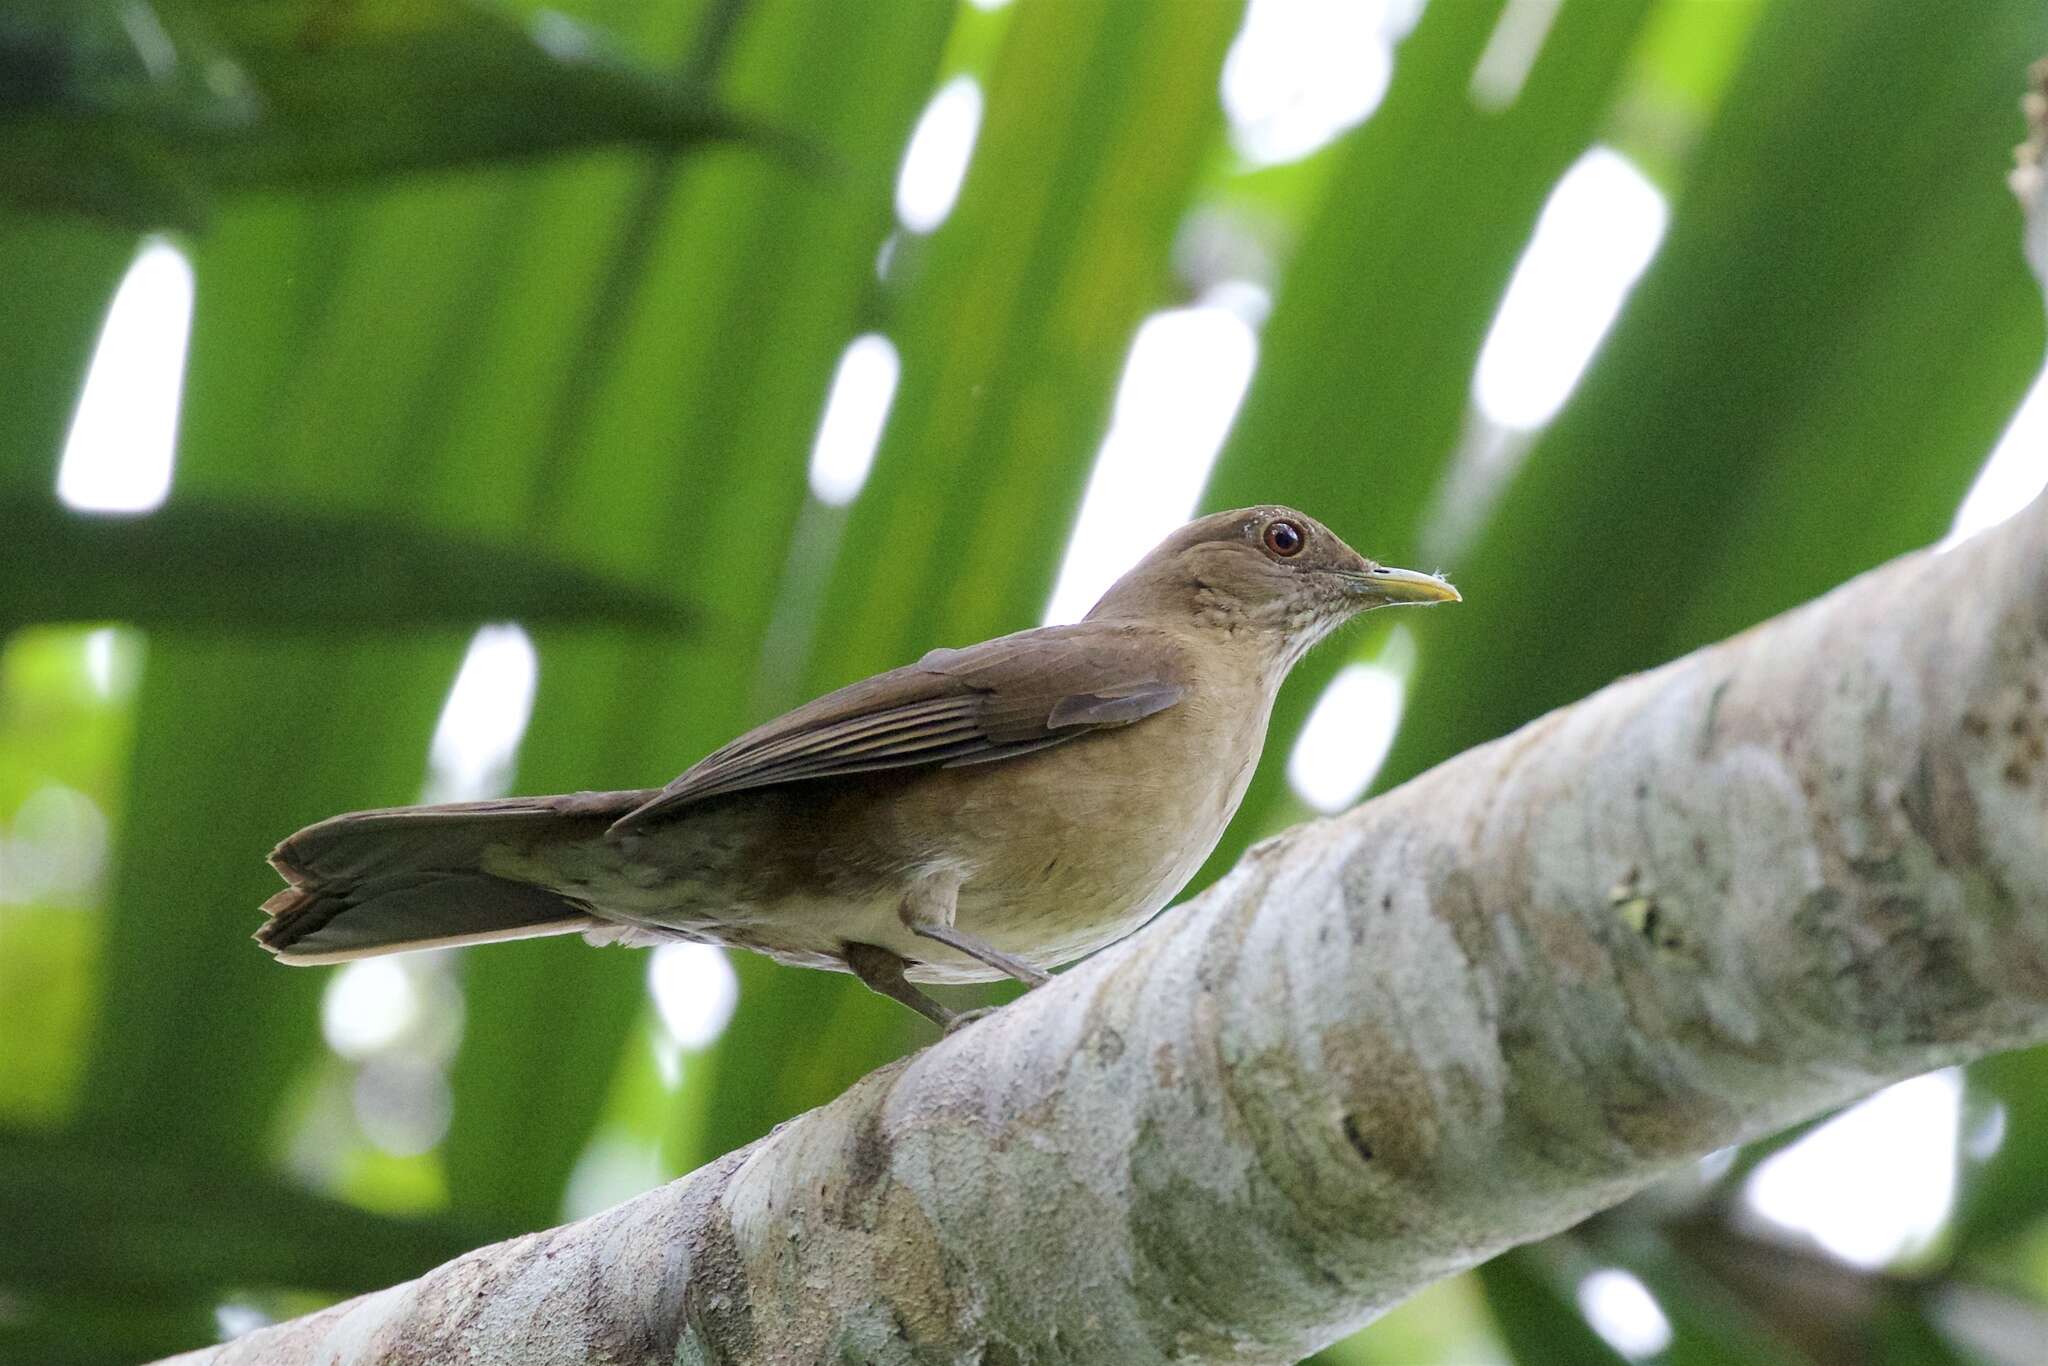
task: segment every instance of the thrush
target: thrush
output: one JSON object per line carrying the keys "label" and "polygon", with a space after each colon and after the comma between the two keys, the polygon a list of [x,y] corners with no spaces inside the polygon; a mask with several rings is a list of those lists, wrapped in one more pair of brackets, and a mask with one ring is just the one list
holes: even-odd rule
{"label": "thrush", "polygon": [[787,964],[844,971],[947,1028],[957,1017],[912,983],[1045,982],[1049,970],[1124,938],[1162,909],[1214,849],[1252,779],[1278,689],[1295,662],[1341,623],[1374,607],[1460,600],[1443,578],[1370,562],[1309,516],[1282,506],[1223,511],[1182,526],[1114,583],[1081,622],[1022,631],[969,647],[935,649],[916,662],[841,688],[736,738],[659,789],[591,792],[361,811],[324,820],[283,840],[269,860],[291,885],[266,901],[258,941],[286,964],[317,964],[414,949],[579,932],[597,943],[701,942],[754,950]]}

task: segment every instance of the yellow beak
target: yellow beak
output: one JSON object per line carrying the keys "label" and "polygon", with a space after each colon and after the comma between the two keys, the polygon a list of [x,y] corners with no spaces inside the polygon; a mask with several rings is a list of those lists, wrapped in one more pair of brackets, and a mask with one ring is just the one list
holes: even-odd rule
{"label": "yellow beak", "polygon": [[1394,567],[1376,566],[1365,573],[1347,576],[1358,591],[1374,595],[1389,605],[1421,605],[1462,601],[1461,595],[1449,582],[1438,576]]}

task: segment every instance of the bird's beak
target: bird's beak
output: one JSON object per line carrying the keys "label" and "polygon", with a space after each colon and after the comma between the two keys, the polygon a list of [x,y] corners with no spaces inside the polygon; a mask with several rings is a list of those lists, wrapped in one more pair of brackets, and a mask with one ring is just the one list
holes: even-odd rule
{"label": "bird's beak", "polygon": [[1461,594],[1448,582],[1439,576],[1393,567],[1376,566],[1364,572],[1346,574],[1345,579],[1354,591],[1377,598],[1380,604],[1391,605],[1427,604],[1462,601]]}

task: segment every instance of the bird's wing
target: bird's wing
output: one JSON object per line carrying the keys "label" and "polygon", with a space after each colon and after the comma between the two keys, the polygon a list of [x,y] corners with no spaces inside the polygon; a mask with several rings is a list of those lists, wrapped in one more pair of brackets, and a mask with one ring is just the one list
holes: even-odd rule
{"label": "bird's wing", "polygon": [[1185,692],[1183,656],[1176,642],[1162,633],[1124,624],[1086,622],[1017,633],[965,649],[936,649],[918,662],[848,686],[775,719],[716,750],[613,824],[618,832],[702,799],[742,790],[888,769],[975,764],[1017,756],[1103,728],[1129,725],[1175,704]]}

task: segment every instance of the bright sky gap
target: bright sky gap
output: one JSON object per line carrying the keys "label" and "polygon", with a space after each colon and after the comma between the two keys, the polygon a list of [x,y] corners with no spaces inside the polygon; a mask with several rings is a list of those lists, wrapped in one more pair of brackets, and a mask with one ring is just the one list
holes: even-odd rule
{"label": "bright sky gap", "polygon": [[1615,1268],[1602,1268],[1589,1273],[1580,1282],[1575,1296],[1581,1311],[1594,1330],[1620,1354],[1635,1360],[1654,1355],[1669,1345],[1673,1335],[1669,1320],[1648,1288],[1634,1274]]}
{"label": "bright sky gap", "polygon": [[970,75],[959,75],[948,82],[933,96],[912,132],[900,168],[895,200],[898,217],[904,227],[915,233],[931,233],[948,217],[957,199],[969,167],[983,112],[981,85]]}
{"label": "bright sky gap", "polygon": [[443,707],[429,749],[429,770],[423,800],[430,802],[473,800],[503,795],[510,780],[518,748],[530,718],[537,682],[538,657],[527,634],[515,624],[484,626],[472,640]]}
{"label": "bright sky gap", "polygon": [[344,964],[328,976],[322,998],[321,1017],[323,1035],[329,1047],[339,1056],[356,1062],[392,1047],[419,1019],[423,1005],[419,992],[405,965],[395,955],[361,959]]}
{"label": "bright sky gap", "polygon": [[1391,80],[1394,46],[1420,16],[1421,4],[1412,0],[1251,0],[1241,29],[1227,55],[1222,77],[1222,97],[1238,153],[1254,167],[1300,160],[1366,120],[1379,105]]}
{"label": "bright sky gap", "polygon": [[1078,620],[1110,584],[1166,535],[1190,518],[1250,381],[1258,344],[1251,325],[1233,308],[1207,303],[1153,314],[1137,330],[1118,389],[1110,427],[1094,465],[1045,616],[1047,624]]}
{"label": "bright sky gap", "polygon": [[79,511],[136,514],[162,505],[171,487],[181,393],[194,304],[194,275],[185,255],[162,238],[147,238],[114,294],[85,378],[59,464],[56,489],[60,502]]}
{"label": "bright sky gap", "polygon": [[119,627],[101,627],[93,630],[85,638],[83,654],[88,681],[96,695],[103,699],[112,697],[115,693],[120,651],[122,647]]}
{"label": "bright sky gap", "polygon": [[644,1192],[672,1175],[664,1166],[657,1146],[615,1129],[597,1134],[579,1159],[567,1183],[563,1198],[563,1219],[581,1219]]}
{"label": "bright sky gap", "polygon": [[2048,368],[2036,378],[1960,506],[1951,529],[1941,546],[1945,548],[2011,517],[2048,487]]}
{"label": "bright sky gap", "polygon": [[869,332],[851,341],[837,365],[814,441],[809,468],[809,485],[816,499],[829,506],[842,506],[852,502],[866,481],[883,434],[900,376],[900,360],[895,346],[883,335]]}
{"label": "bright sky gap", "polygon": [[0,906],[38,902],[46,898],[67,899],[94,896],[101,886],[106,867],[109,833],[106,815],[90,796],[63,783],[42,782],[20,800],[10,821],[0,817]]}
{"label": "bright sky gap", "polygon": [[1295,742],[1286,769],[1290,787],[1308,806],[1328,814],[1354,805],[1369,788],[1391,748],[1401,719],[1406,683],[1416,658],[1413,637],[1405,628],[1395,627],[1374,661],[1347,665],[1331,682],[1316,703]]}
{"label": "bright sky gap", "polygon": [[715,1041],[729,1021],[737,1003],[738,979],[723,949],[703,944],[676,943],[659,946],[649,956],[649,988],[660,1022],[671,1040],[683,1049],[700,1049]]}
{"label": "bright sky gap", "polygon": [[1474,69],[1469,89],[1474,105],[1491,113],[1507,109],[1516,101],[1541,50],[1563,0],[1508,0]]}
{"label": "bright sky gap", "polygon": [[1655,254],[1669,218],[1665,197],[1632,163],[1611,148],[1595,147],[1582,156],[1561,178],[1544,206],[1529,244],[1513,274],[1479,358],[1474,385],[1476,405],[1487,419],[1507,429],[1526,430],[1544,426],[1564,404],[1619,312],[1632,286]]}
{"label": "bright sky gap", "polygon": [[1743,1193],[1749,1208],[1771,1224],[1808,1235],[1837,1258],[1864,1269],[1878,1269],[1926,1245],[1945,1223],[1954,1200],[1962,1087],[1959,1073],[1951,1068],[1894,1085],[1866,1099],[1762,1163],[1749,1177]]}

